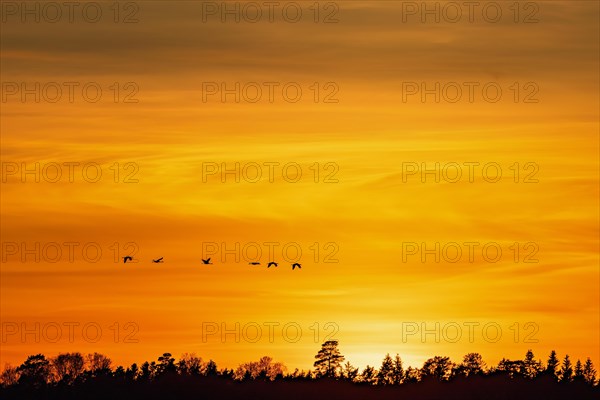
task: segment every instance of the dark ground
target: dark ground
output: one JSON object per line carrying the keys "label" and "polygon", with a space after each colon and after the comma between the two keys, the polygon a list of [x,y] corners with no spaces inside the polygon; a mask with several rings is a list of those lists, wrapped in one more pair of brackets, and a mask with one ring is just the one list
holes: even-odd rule
{"label": "dark ground", "polygon": [[231,380],[217,377],[211,378],[202,377],[198,378],[172,376],[163,378],[154,382],[120,382],[113,378],[97,379],[72,386],[45,387],[32,392],[32,388],[16,386],[0,390],[0,398],[5,400],[14,399],[100,400],[135,399],[211,399],[290,400],[334,399],[365,400],[403,399],[412,400],[517,400],[521,399],[534,400],[585,400],[589,399],[600,400],[600,387],[577,382],[566,384],[557,383],[551,378],[543,378],[528,380],[518,378],[512,379],[503,376],[455,379],[450,382],[442,382],[431,380],[388,387],[360,385],[342,381],[318,380],[313,381],[293,380],[282,380],[273,382],[257,381],[236,382]]}

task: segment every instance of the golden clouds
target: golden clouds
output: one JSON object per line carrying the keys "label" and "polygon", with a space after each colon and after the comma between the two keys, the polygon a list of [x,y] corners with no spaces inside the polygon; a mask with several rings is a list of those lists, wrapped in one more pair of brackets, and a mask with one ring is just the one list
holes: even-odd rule
{"label": "golden clouds", "polygon": [[[531,346],[540,356],[552,348],[578,356],[598,357],[598,39],[597,3],[540,2],[539,24],[516,24],[509,18],[497,23],[420,23],[417,19],[402,23],[402,7],[392,2],[339,2],[339,23],[317,24],[308,19],[297,22],[221,23],[218,18],[203,24],[201,2],[139,2],[138,24],[114,24],[109,18],[98,23],[23,24],[13,20],[2,25],[2,81],[35,84],[78,82],[72,102],[65,90],[59,102],[48,102],[49,93],[10,95],[2,105],[2,162],[28,165],[72,162],[99,165],[103,179],[89,183],[78,168],[75,181],[17,183],[19,172],[2,185],[2,241],[27,244],[78,241],[98,243],[104,255],[94,264],[77,252],[75,262],[21,262],[19,251],[2,264],[2,322],[97,321],[107,330],[113,322],[139,324],[138,345],[103,341],[97,347],[84,341],[57,344],[10,341],[2,345],[2,361],[18,362],[31,352],[100,349],[120,362],[142,361],[162,352],[195,351],[228,366],[265,354],[307,369],[317,348],[310,326],[331,322],[336,322],[342,350],[353,363],[378,363],[385,352],[399,352],[415,363],[438,352],[457,357],[482,346],[487,360],[520,356]],[[402,322],[497,322],[505,334],[501,342],[402,342]],[[305,333],[297,345],[284,340],[256,342],[202,341],[203,322],[228,323],[298,322]],[[416,255],[403,262],[403,242],[429,245],[472,242],[501,244],[504,254],[500,261],[433,262]],[[279,269],[249,267],[240,249],[252,242],[260,243],[267,263],[266,242],[278,242]],[[539,326],[538,343],[513,342],[510,326],[534,321]],[[199,263],[208,242],[231,249],[239,242],[238,263],[220,247],[211,267]],[[303,249],[302,270],[292,272],[280,249],[293,242]],[[123,265],[119,259],[129,241],[137,244],[139,264]],[[301,87],[302,97],[296,102],[287,101],[282,90],[288,82]],[[81,90],[88,83],[100,85],[103,96],[93,104]],[[220,92],[202,99],[206,82],[234,91],[223,98]],[[503,173],[496,183],[488,182],[483,167],[494,164]],[[536,263],[522,263],[529,241],[537,245]],[[328,82],[337,85],[336,102],[325,102]],[[256,94],[246,85],[255,82],[263,93],[256,103],[247,100]],[[485,99],[497,86],[503,94],[496,103]],[[438,170],[431,174],[407,173],[414,166]],[[455,184],[444,178],[455,172],[458,164],[462,175]],[[277,82],[274,101],[269,100],[268,82]],[[138,182],[124,183],[132,164]],[[150,265],[150,258],[165,256],[165,265]],[[406,96],[406,83],[415,84],[419,92]],[[519,263],[509,246],[520,243]],[[469,82],[476,82],[473,101],[469,100]],[[477,163],[472,182],[468,176],[471,163]],[[220,169],[212,176],[205,173],[216,165]],[[257,164],[262,178],[253,179]],[[326,255],[340,262],[324,263]],[[303,175],[294,183],[298,166]]]}

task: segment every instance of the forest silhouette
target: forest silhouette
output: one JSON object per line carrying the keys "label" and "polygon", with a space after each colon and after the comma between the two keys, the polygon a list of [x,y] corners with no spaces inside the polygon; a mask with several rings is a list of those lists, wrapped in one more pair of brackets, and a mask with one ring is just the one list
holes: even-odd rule
{"label": "forest silhouette", "polygon": [[62,353],[48,359],[42,354],[31,355],[19,366],[6,365],[0,376],[0,398],[5,399],[161,399],[200,398],[239,399],[374,399],[576,399],[580,400],[600,398],[600,388],[595,368],[590,358],[573,363],[567,354],[561,360],[553,350],[545,363],[535,357],[530,349],[521,360],[502,359],[497,365],[488,366],[479,353],[466,353],[461,362],[455,363],[448,357],[436,356],[425,361],[421,368],[404,367],[400,356],[387,354],[378,369],[368,365],[361,371],[346,360],[339,350],[337,340],[324,342],[314,358],[314,370],[289,372],[284,364],[266,356],[257,361],[240,364],[236,369],[220,369],[213,360],[206,361],[193,353],[184,353],[178,361],[169,353],[164,353],[155,361],[113,368],[112,361],[103,354]]}

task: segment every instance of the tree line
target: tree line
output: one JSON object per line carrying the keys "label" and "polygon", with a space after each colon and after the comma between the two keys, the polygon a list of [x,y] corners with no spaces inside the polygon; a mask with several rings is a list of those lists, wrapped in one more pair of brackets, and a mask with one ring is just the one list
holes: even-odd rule
{"label": "tree line", "polygon": [[567,383],[577,381],[584,382],[593,386],[598,384],[597,373],[590,358],[583,363],[579,360],[573,365],[568,353],[560,363],[556,352],[552,350],[545,366],[541,360],[536,360],[532,351],[528,349],[523,360],[510,360],[503,358],[497,365],[488,367],[479,353],[469,353],[465,355],[460,363],[453,363],[449,357],[437,356],[427,359],[421,368],[408,367],[404,369],[402,359],[397,353],[393,359],[388,353],[384,358],[378,370],[373,366],[368,365],[361,371],[353,366],[348,362],[342,364],[345,359],[338,351],[338,341],[328,341],[323,344],[314,364],[316,377],[330,377],[347,380],[357,383],[376,385],[399,385],[404,383],[417,382],[427,378],[434,378],[441,381],[449,381],[457,377],[465,377],[499,375],[507,375],[512,378],[518,376],[529,379],[534,379],[539,376],[544,375],[550,376],[558,382]]}
{"label": "tree line", "polygon": [[467,353],[458,364],[444,356],[435,356],[425,361],[421,368],[404,368],[402,358],[397,354],[393,357],[389,354],[384,357],[378,369],[369,365],[360,370],[347,361],[340,351],[336,340],[324,342],[315,357],[314,369],[306,371],[296,369],[291,373],[283,363],[275,361],[266,355],[259,360],[241,364],[235,369],[219,369],[214,360],[205,361],[194,353],[185,353],[177,360],[169,353],[164,353],[154,361],[138,364],[134,363],[128,367],[118,366],[114,368],[111,359],[102,354],[61,353],[54,357],[47,358],[42,354],[31,355],[19,366],[6,365],[0,376],[0,385],[4,388],[20,386],[36,389],[49,386],[71,386],[79,383],[110,378],[121,382],[154,382],[166,376],[195,377],[218,377],[238,381],[288,381],[293,380],[310,381],[324,378],[351,382],[355,384],[384,386],[401,385],[433,380],[440,381],[451,381],[461,378],[500,376],[533,380],[542,377],[549,377],[561,384],[566,384],[578,382],[592,386],[598,386],[597,372],[589,357],[582,363],[579,359],[573,364],[568,354],[561,361],[553,349],[545,363],[535,357],[529,349],[522,360],[509,360],[504,358],[496,365],[488,366],[479,353]]}

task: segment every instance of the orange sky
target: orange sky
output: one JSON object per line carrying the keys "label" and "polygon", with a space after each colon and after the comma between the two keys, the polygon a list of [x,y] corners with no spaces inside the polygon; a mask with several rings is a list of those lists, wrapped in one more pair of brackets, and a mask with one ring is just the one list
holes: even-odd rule
{"label": "orange sky", "polygon": [[[33,23],[3,13],[1,48],[2,95],[0,128],[3,169],[1,204],[2,265],[0,271],[2,336],[0,363],[20,364],[28,354],[99,351],[124,364],[154,359],[164,352],[195,352],[225,368],[269,354],[291,368],[310,368],[319,346],[334,325],[342,353],[356,366],[379,365],[386,352],[401,354],[407,364],[420,365],[427,357],[444,354],[458,361],[466,352],[479,351],[491,365],[501,358],[522,358],[529,347],[544,361],[551,349],[600,364],[599,307],[599,43],[598,2],[538,2],[537,23],[514,23],[510,2],[501,2],[504,18],[492,24],[476,12],[474,22],[425,21],[403,14],[402,1],[339,1],[338,23],[314,23],[310,2],[296,2],[305,12],[299,23],[288,23],[277,13],[274,22],[221,22],[217,15],[203,22],[202,2],[140,1],[133,24],[114,23],[110,3],[102,3],[104,15],[97,24],[82,20]],[[410,256],[403,263],[403,243],[497,243],[504,250],[498,263],[487,262],[477,249],[472,263],[466,255],[457,263]],[[66,166],[58,183],[8,174],[6,167],[97,162],[103,173],[98,183],[85,182],[78,167],[70,184]],[[264,95],[257,103],[203,95],[203,82],[236,84],[279,82],[273,102]],[[473,103],[466,94],[456,103],[415,95],[403,102],[403,84],[478,82]],[[234,182],[233,175],[202,178],[207,163],[248,166],[279,162],[269,183],[267,166],[259,182]],[[13,84],[78,82],[72,103],[65,92],[57,103],[46,101],[54,92],[41,93],[40,101],[7,92]],[[241,249],[251,243],[279,242],[275,255],[279,268],[249,267]],[[37,241],[41,248],[51,243],[78,242],[72,263],[65,245],[57,263],[21,258],[22,243],[33,249]],[[435,182],[433,175],[402,175],[407,165],[462,165],[463,178],[457,183]],[[251,338],[259,324],[263,335],[255,342],[206,334],[207,325],[233,329],[238,321]],[[212,267],[200,264],[208,242],[240,247],[240,261],[214,254]],[[455,342],[417,334],[403,338],[406,328],[423,324],[453,337],[456,324],[462,327],[462,338]],[[504,176],[496,183],[486,182],[479,167],[470,183],[466,163],[498,163]],[[302,250],[302,270],[292,271],[280,248],[296,242]],[[123,256],[128,241],[137,244],[136,265],[114,262],[114,242]],[[302,87],[302,97],[296,104],[284,101],[280,88],[291,81]],[[86,102],[79,88],[94,81],[103,89],[97,103]],[[494,103],[484,101],[480,87],[491,82],[502,88],[502,98]],[[104,253],[96,264],[85,260],[80,249],[87,243],[97,243]],[[83,325],[97,323],[103,332],[97,344],[83,339]],[[502,327],[502,336],[496,343],[486,341],[481,329],[486,323]],[[113,102],[115,81],[122,101],[135,82],[137,103]],[[282,165],[300,165],[303,175],[295,184],[293,169],[284,178]],[[30,330],[39,322],[42,337],[20,336],[23,322]],[[321,101],[336,86],[335,104]],[[55,323],[63,327],[62,336],[53,344]],[[534,86],[536,103],[522,102]],[[536,263],[522,262],[534,247]],[[517,241],[521,247],[517,263],[511,245]],[[71,343],[66,324],[77,323]],[[534,167],[536,183],[523,183]],[[320,85],[319,102],[313,100],[315,81]],[[300,339],[293,343],[294,327],[303,329]],[[515,103],[513,83],[518,82],[520,100]],[[167,262],[153,266],[150,259],[162,256]],[[472,344],[468,337],[470,323],[476,323]],[[137,183],[122,183],[132,170]],[[272,344],[268,332],[269,323],[276,323]],[[337,183],[323,182],[332,170]],[[119,165],[118,183],[114,183],[114,163]],[[519,165],[518,183],[514,183],[514,163]],[[126,342],[133,322],[139,329]],[[324,262],[335,248],[334,263]],[[15,256],[10,245],[20,245]],[[315,183],[315,162],[320,173]],[[114,324],[120,327],[116,342]]]}

